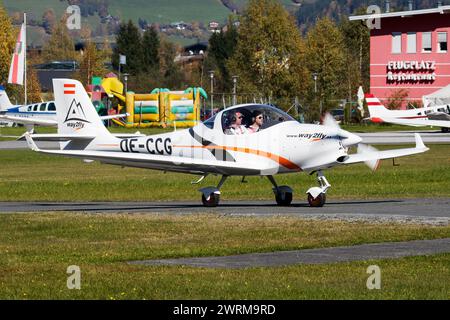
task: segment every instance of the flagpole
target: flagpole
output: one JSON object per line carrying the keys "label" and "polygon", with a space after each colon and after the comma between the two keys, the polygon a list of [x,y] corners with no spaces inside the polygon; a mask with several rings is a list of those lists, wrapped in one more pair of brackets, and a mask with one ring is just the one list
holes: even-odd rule
{"label": "flagpole", "polygon": [[24,96],[25,94],[24,101],[24,105],[27,105],[27,44],[26,39],[27,41],[26,33],[27,35],[26,30],[27,26],[26,13],[24,13],[24,24],[25,28],[24,41],[24,83]]}

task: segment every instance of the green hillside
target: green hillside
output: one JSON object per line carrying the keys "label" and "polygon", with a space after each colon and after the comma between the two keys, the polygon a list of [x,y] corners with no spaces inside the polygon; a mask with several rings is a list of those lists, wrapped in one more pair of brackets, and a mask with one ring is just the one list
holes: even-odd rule
{"label": "green hillside", "polygon": [[225,21],[230,12],[219,0],[185,0],[181,1],[177,0],[129,0],[125,2],[121,0],[109,0],[109,13],[115,16],[119,16],[123,19],[132,19],[136,20],[141,17],[149,22],[168,23],[179,21],[190,22],[195,21],[199,21],[207,23],[212,20],[221,21]]}

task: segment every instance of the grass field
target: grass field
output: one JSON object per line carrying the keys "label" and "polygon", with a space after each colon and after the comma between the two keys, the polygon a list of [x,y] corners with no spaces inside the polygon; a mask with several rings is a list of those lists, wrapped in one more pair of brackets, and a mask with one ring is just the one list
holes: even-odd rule
{"label": "grass field", "polygon": [[[141,169],[127,168],[100,164],[96,162],[87,164],[80,160],[40,154],[27,150],[16,150],[12,151],[0,151],[1,174],[0,179],[0,201],[29,201],[33,200],[64,201],[143,201],[200,200],[200,194],[197,189],[218,183],[219,177],[209,176],[200,185],[194,186],[189,182],[197,180],[197,176]],[[336,168],[324,172],[333,187],[328,192],[328,199],[362,199],[420,197],[448,197],[450,188],[450,145],[430,145],[431,150],[423,154],[396,159],[397,166],[392,166],[392,161],[385,160],[377,172],[373,173],[364,165],[355,165]],[[240,183],[241,177],[231,177],[221,189],[223,200],[242,199],[240,200],[273,199],[272,186],[268,180],[257,177],[247,177],[248,183]],[[305,193],[308,188],[316,185],[316,177],[303,173],[276,176],[277,182],[281,185],[290,185],[294,190],[294,199],[306,201]]]}
{"label": "grass field", "polygon": [[[450,254],[402,259],[319,265],[304,265],[270,268],[253,268],[238,270],[182,267],[152,267],[129,265],[127,261],[145,259],[221,255],[361,244],[386,241],[401,241],[449,237],[450,226],[441,227],[410,225],[311,221],[288,217],[257,218],[251,217],[227,217],[212,215],[171,216],[161,215],[109,215],[55,214],[29,214],[1,215],[0,223],[0,299],[259,299],[450,299]],[[382,270],[382,290],[369,291],[366,287],[367,266],[377,264]],[[68,290],[66,286],[67,277],[66,270],[69,265],[78,265],[81,269],[81,290]]]}

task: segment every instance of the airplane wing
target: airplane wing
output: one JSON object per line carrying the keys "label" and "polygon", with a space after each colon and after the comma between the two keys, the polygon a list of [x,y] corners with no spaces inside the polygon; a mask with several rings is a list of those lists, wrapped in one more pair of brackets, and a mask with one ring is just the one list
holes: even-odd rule
{"label": "airplane wing", "polygon": [[173,156],[167,156],[137,153],[114,152],[81,150],[42,150],[38,148],[30,134],[26,133],[25,136],[29,148],[34,151],[49,154],[54,154],[86,160],[93,160],[108,164],[129,166],[143,168],[186,173],[199,174],[209,173],[220,174],[249,175],[257,175],[264,171],[268,171],[272,168],[263,167],[253,163],[244,164],[242,163],[196,159]]}
{"label": "airplane wing", "polygon": [[405,156],[417,154],[425,152],[429,150],[424,144],[419,134],[415,133],[416,144],[416,148],[409,148],[397,149],[391,150],[379,151],[375,149],[372,151],[366,151],[361,153],[353,154],[349,155],[347,159],[342,164],[350,164],[362,162],[368,162]]}
{"label": "airplane wing", "polygon": [[450,121],[443,120],[439,120],[417,119],[408,119],[386,118],[382,118],[383,122],[384,122],[403,125],[418,126],[426,126],[445,127],[450,128]]}
{"label": "airplane wing", "polygon": [[[67,134],[63,135],[59,134],[32,134],[31,136],[34,141],[49,141],[60,142],[76,140],[92,140],[96,137],[94,136],[83,135],[75,134]],[[26,134],[24,134],[17,140],[21,141],[26,140]]]}
{"label": "airplane wing", "polygon": [[28,124],[38,125],[45,126],[57,126],[57,121],[53,120],[45,119],[33,118],[29,118],[17,117],[5,115],[0,115],[0,119],[9,121],[17,123]]}
{"label": "airplane wing", "polygon": [[[32,139],[35,141],[49,141],[60,142],[76,140],[92,140],[96,137],[92,135],[69,134],[62,135],[60,134],[31,134]],[[116,134],[111,134],[119,139],[132,138],[144,136],[144,134],[137,133],[135,134],[123,134],[120,133]],[[22,141],[26,140],[24,133],[17,141]]]}

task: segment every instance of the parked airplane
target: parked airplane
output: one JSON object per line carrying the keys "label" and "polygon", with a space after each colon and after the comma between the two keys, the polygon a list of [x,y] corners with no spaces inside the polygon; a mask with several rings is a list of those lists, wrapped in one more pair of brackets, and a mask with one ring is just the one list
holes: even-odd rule
{"label": "parked airplane", "polygon": [[[91,161],[95,160],[108,164],[152,169],[201,175],[198,183],[210,174],[223,176],[217,186],[203,188],[199,190],[202,194],[202,201],[205,206],[217,206],[219,202],[220,188],[229,176],[266,176],[273,185],[277,205],[290,205],[294,191],[289,186],[279,186],[274,179],[275,174],[306,172],[317,173],[319,186],[308,189],[308,201],[311,206],[323,206],[326,200],[326,193],[330,185],[321,171],[336,166],[364,162],[372,168],[376,167],[380,159],[385,159],[422,153],[428,150],[417,133],[415,148],[378,151],[374,148],[361,144],[361,137],[341,129],[330,115],[326,116],[324,125],[301,124],[282,111],[271,106],[259,104],[248,104],[234,106],[219,112],[212,118],[189,129],[142,137],[122,139],[112,136],[102,124],[83,86],[77,80],[53,79],[57,109],[58,135],[49,135],[49,139],[60,139],[60,150],[43,150],[38,148],[31,133],[25,134],[29,147],[37,152],[78,158]],[[357,154],[348,154],[348,147],[359,144]],[[45,135],[40,135],[40,140],[45,140]]]}
{"label": "parked airplane", "polygon": [[450,124],[450,105],[433,106],[406,110],[389,110],[382,104],[378,98],[371,94],[366,94],[365,96],[368,106],[371,122],[380,123],[384,122],[403,125],[416,126],[432,126],[441,127],[442,132],[449,132]]}
{"label": "parked airplane", "polygon": [[[30,129],[34,126],[58,126],[56,108],[54,101],[35,103],[23,106],[21,105],[12,105],[6,92],[2,86],[0,86],[0,120],[8,121],[23,124]],[[102,121],[115,118],[123,117],[126,115],[113,115],[100,117]]]}

